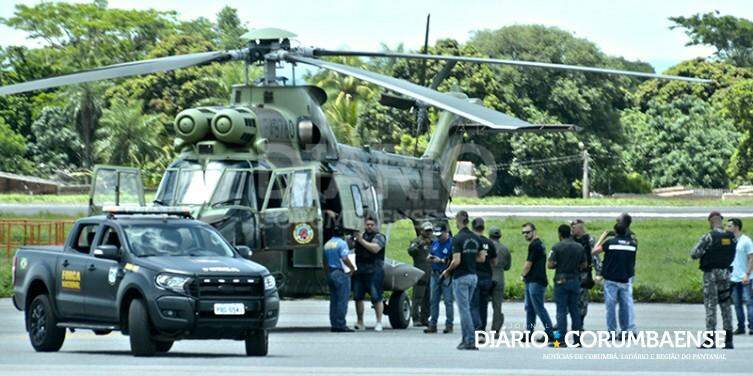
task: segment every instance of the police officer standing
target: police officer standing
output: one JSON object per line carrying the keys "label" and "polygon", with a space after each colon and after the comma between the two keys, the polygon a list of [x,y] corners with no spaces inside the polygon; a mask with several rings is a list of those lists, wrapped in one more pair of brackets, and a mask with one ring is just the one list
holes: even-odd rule
{"label": "police officer standing", "polygon": [[484,261],[486,254],[481,248],[481,239],[468,229],[469,217],[466,211],[461,210],[455,215],[456,224],[459,230],[452,242],[452,260],[449,266],[442,274],[442,278],[453,277],[453,290],[459,311],[462,331],[462,338],[457,350],[477,350],[474,341],[474,324],[472,319],[470,302],[477,283],[476,263]]}
{"label": "police officer standing", "polygon": [[488,314],[488,304],[491,300],[494,283],[492,279],[492,268],[497,264],[497,255],[495,246],[487,237],[483,235],[485,228],[485,223],[483,218],[475,218],[472,223],[473,232],[481,239],[481,250],[487,254],[484,261],[476,264],[476,272],[478,279],[476,288],[471,303],[471,310],[474,322],[474,326],[475,330],[485,331],[486,329]]}
{"label": "police officer standing", "polygon": [[501,236],[501,230],[497,227],[491,227],[489,231],[489,238],[492,242],[497,253],[497,261],[492,270],[492,278],[494,285],[492,292],[492,307],[493,313],[491,330],[495,332],[499,335],[504,323],[504,314],[502,311],[502,304],[504,299],[505,285],[505,281],[504,272],[509,270],[511,266],[511,255],[510,251],[505,245],[500,242]]}
{"label": "police officer standing", "polygon": [[[586,256],[582,246],[571,238],[570,226],[563,224],[558,229],[559,242],[553,245],[548,260],[548,269],[555,269],[554,284],[554,294],[557,310],[556,314],[559,337],[564,339],[567,332],[567,314],[570,314],[573,332],[582,330],[582,320],[580,314],[578,301],[581,288],[580,272],[587,266]],[[558,340],[554,342],[555,347],[561,347]],[[578,335],[574,341],[578,343]]]}
{"label": "police officer standing", "polygon": [[[632,287],[632,280],[635,275],[635,268],[637,249],[637,245],[630,233],[625,221],[618,221],[614,226],[614,237],[605,240],[610,234],[605,231],[601,236],[591,254],[595,256],[603,252],[604,256],[602,267],[602,275],[604,279],[604,299],[606,311],[607,330],[613,334],[616,333],[618,319],[623,339],[629,332],[634,334],[638,331],[635,325],[634,306]],[[619,318],[617,314],[617,305],[619,305]]]}
{"label": "police officer standing", "polygon": [[[691,252],[691,258],[700,260],[699,266],[703,273],[703,293],[706,316],[706,331],[715,331],[717,321],[716,310],[718,304],[720,307],[725,335],[725,349],[733,349],[732,317],[730,300],[730,266],[735,256],[736,242],[734,233],[723,230],[722,225],[723,216],[717,211],[709,213],[708,220],[711,231],[702,236]],[[701,348],[714,348],[716,343],[714,333],[710,335]]]}
{"label": "police officer standing", "polygon": [[432,242],[433,225],[429,222],[423,222],[420,227],[420,234],[410,242],[408,249],[408,253],[413,259],[413,266],[425,272],[418,282],[413,287],[413,302],[411,315],[413,320],[414,326],[427,326],[429,315],[429,298],[428,289],[431,273],[431,265],[429,259],[430,249]]}
{"label": "police officer standing", "polygon": [[331,238],[324,244],[323,265],[324,272],[327,276],[330,295],[330,303],[329,312],[331,328],[331,332],[351,332],[354,331],[346,326],[346,317],[351,285],[351,278],[355,268],[348,256],[349,256],[349,248],[347,243],[343,238],[343,227],[336,225],[332,227]]}

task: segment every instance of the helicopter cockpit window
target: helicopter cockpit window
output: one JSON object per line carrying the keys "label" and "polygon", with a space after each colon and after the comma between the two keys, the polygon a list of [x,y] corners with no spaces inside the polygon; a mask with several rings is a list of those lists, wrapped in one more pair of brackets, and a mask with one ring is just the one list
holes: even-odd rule
{"label": "helicopter cockpit window", "polygon": [[168,171],[164,177],[157,194],[157,200],[167,205],[199,205],[208,202],[218,183],[223,169],[229,166],[223,162],[209,162],[204,170],[199,163],[184,161],[179,170],[173,170],[173,175]]}
{"label": "helicopter cockpit window", "polygon": [[359,217],[364,217],[364,211],[363,202],[360,189],[357,185],[351,185],[351,191],[353,199],[354,204],[355,214]]}
{"label": "helicopter cockpit window", "polygon": [[289,180],[289,174],[277,174],[272,183],[266,208],[271,209],[287,207],[288,199],[287,189]]}
{"label": "helicopter cockpit window", "polygon": [[220,179],[215,192],[211,200],[211,206],[234,205],[239,205],[248,206],[254,204],[252,174],[246,170],[235,170],[227,169]]}
{"label": "helicopter cockpit window", "polygon": [[295,208],[305,208],[314,206],[313,187],[310,171],[298,171],[292,174],[291,187],[289,196],[290,207]]}
{"label": "helicopter cockpit window", "polygon": [[174,195],[177,180],[178,172],[177,170],[167,170],[164,175],[162,181],[160,182],[154,202],[157,204],[166,205],[171,205]]}

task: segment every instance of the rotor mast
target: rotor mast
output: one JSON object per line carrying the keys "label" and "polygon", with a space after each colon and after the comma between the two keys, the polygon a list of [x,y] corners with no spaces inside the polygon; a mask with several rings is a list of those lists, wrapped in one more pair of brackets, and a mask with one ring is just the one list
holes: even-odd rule
{"label": "rotor mast", "polygon": [[276,70],[280,51],[290,51],[290,38],[296,37],[296,34],[281,29],[273,28],[265,28],[252,30],[244,34],[241,38],[248,41],[248,54],[245,60],[247,64],[263,61],[264,69],[264,85],[269,86],[278,85]]}

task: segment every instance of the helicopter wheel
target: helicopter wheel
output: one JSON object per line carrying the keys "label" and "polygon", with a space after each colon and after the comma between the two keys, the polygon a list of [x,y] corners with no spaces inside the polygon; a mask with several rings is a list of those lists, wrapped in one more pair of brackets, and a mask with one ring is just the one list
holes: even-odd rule
{"label": "helicopter wheel", "polygon": [[405,329],[409,326],[411,318],[411,301],[407,292],[401,291],[394,291],[390,297],[387,310],[390,324],[393,329]]}

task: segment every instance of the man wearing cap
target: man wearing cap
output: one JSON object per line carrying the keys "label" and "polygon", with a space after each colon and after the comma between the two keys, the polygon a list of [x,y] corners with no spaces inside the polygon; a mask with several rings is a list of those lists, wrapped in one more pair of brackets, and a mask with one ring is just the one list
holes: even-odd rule
{"label": "man wearing cap", "polygon": [[504,297],[505,285],[505,279],[504,272],[509,270],[511,266],[511,253],[507,246],[500,242],[501,236],[501,230],[497,227],[491,227],[489,231],[489,238],[492,242],[497,253],[497,261],[492,270],[492,278],[494,285],[492,292],[492,307],[493,313],[491,330],[495,332],[499,335],[504,323],[504,315],[501,308]]}
{"label": "man wearing cap", "polygon": [[481,250],[487,253],[485,260],[476,264],[477,285],[475,289],[471,303],[471,311],[474,323],[475,330],[484,331],[486,330],[488,314],[488,304],[491,300],[492,291],[494,287],[492,277],[492,269],[497,263],[497,257],[496,248],[489,238],[484,236],[485,224],[484,219],[479,217],[472,220],[472,227],[473,231],[481,240]]}
{"label": "man wearing cap", "polygon": [[433,225],[429,222],[423,222],[419,228],[420,232],[418,236],[411,241],[408,248],[408,253],[413,259],[413,266],[425,272],[422,277],[413,287],[413,302],[411,315],[413,320],[414,326],[427,326],[429,315],[429,299],[428,288],[431,272],[431,265],[428,259],[432,242]]}
{"label": "man wearing cap", "polygon": [[442,278],[441,275],[448,265],[452,252],[452,239],[449,234],[448,228],[446,224],[442,223],[434,227],[434,233],[435,239],[432,243],[428,259],[431,265],[430,284],[430,316],[428,326],[423,333],[436,333],[439,314],[439,308],[440,298],[444,303],[446,320],[443,333],[453,333],[454,311],[454,301],[452,289],[452,278]]}
{"label": "man wearing cap", "polygon": [[[736,248],[735,234],[722,228],[722,215],[717,211],[712,211],[708,217],[710,231],[702,236],[691,252],[691,258],[698,259],[700,268],[703,272],[703,294],[706,317],[706,330],[712,332],[716,330],[717,317],[716,315],[717,305],[720,305],[721,314],[725,333],[725,349],[733,349],[733,341],[730,280],[730,267],[734,259]],[[714,348],[716,342],[714,333],[707,336],[701,348]]]}
{"label": "man wearing cap", "polygon": [[[602,275],[604,279],[604,298],[605,302],[607,327],[609,332],[616,334],[618,318],[623,339],[629,333],[636,334],[637,330],[635,325],[632,280],[635,274],[635,269],[637,245],[630,234],[626,222],[617,222],[613,227],[615,236],[607,240],[608,233],[604,231],[592,252],[594,256],[604,252],[604,257],[602,268]],[[617,316],[617,305],[619,305],[619,316]]]}

